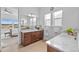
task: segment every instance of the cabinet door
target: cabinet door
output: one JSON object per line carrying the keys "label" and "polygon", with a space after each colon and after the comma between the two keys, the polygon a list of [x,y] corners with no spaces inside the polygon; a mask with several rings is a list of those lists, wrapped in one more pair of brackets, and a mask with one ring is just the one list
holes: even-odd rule
{"label": "cabinet door", "polygon": [[32,42],[36,41],[36,33],[34,32],[32,32],[32,37],[31,35],[32,39]]}
{"label": "cabinet door", "polygon": [[39,32],[32,32],[32,40],[33,42],[39,40]]}
{"label": "cabinet door", "polygon": [[24,33],[24,45],[27,45],[31,43],[31,33]]}
{"label": "cabinet door", "polygon": [[44,35],[43,31],[40,31],[39,36],[40,36],[39,39],[42,40],[43,39],[43,35]]}

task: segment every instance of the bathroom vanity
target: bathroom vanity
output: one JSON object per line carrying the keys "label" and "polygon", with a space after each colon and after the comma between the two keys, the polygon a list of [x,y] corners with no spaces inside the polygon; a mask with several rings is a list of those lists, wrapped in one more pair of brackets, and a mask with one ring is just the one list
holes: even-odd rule
{"label": "bathroom vanity", "polygon": [[35,42],[43,39],[44,32],[43,34],[44,30],[24,30],[22,31],[21,32],[21,45],[25,46]]}
{"label": "bathroom vanity", "polygon": [[78,43],[79,39],[79,32],[77,35],[77,39],[75,40],[73,36],[71,36],[66,33],[61,33],[61,34],[51,39],[46,42],[47,44],[47,51],[50,52],[78,52],[79,50],[78,44],[79,42]]}

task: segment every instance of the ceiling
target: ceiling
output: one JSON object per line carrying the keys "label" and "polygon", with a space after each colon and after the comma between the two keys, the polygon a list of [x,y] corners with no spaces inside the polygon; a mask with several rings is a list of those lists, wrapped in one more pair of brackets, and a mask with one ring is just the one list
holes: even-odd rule
{"label": "ceiling", "polygon": [[12,7],[9,7],[5,8],[7,7],[2,7],[1,10],[1,14],[3,15],[7,15],[8,14],[16,16],[18,13],[18,8],[13,7],[15,8]]}

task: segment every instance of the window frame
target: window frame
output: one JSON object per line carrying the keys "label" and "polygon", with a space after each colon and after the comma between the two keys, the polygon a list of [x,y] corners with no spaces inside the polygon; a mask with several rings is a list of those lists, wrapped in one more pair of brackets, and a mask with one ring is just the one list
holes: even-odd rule
{"label": "window frame", "polygon": [[[63,25],[63,10],[62,9],[57,11],[56,11],[53,13],[52,14],[53,20],[52,18],[53,21],[52,26],[56,26],[54,27],[58,26],[56,27],[62,27]],[[56,16],[54,19],[54,13],[56,12],[60,12],[58,11],[62,11],[62,16],[57,18]],[[61,19],[61,25],[55,25],[55,20],[59,20],[57,19]]]}

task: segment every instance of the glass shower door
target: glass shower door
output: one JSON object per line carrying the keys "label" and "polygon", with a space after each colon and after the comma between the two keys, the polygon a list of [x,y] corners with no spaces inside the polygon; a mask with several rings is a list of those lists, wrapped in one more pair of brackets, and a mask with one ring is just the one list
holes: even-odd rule
{"label": "glass shower door", "polygon": [[18,23],[19,25],[18,18],[18,8],[11,7],[13,8],[9,7],[5,8],[6,7],[2,7],[1,10],[1,45],[2,49],[5,48],[10,47],[8,48],[12,48],[13,45],[18,45],[19,34],[19,30],[18,32],[19,29],[19,27]]}

